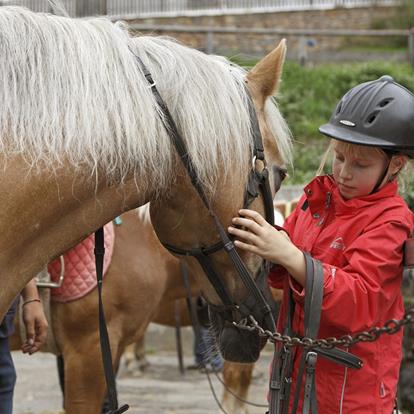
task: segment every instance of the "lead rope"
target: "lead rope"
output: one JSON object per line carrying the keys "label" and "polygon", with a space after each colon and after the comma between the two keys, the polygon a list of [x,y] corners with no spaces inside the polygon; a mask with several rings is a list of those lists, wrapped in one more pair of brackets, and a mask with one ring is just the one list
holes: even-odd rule
{"label": "lead rope", "polygon": [[96,271],[98,292],[99,304],[99,327],[101,351],[102,359],[104,370],[110,408],[111,409],[104,414],[120,414],[125,412],[129,409],[129,405],[126,404],[118,408],[118,403],[114,372],[109,338],[106,323],[102,298],[103,266],[105,250],[104,243],[104,229],[102,227],[95,232],[95,250],[94,248]]}

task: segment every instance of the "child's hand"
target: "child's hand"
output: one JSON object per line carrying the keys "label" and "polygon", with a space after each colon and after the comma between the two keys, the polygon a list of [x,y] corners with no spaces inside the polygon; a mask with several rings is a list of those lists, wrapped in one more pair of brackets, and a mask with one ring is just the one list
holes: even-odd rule
{"label": "child's hand", "polygon": [[269,261],[283,265],[282,261],[287,249],[293,246],[286,232],[277,230],[272,226],[258,213],[252,210],[244,209],[239,211],[240,217],[233,218],[232,225],[242,227],[245,229],[236,228],[232,226],[228,228],[228,232],[238,238],[235,242],[235,246],[239,248],[256,254]]}

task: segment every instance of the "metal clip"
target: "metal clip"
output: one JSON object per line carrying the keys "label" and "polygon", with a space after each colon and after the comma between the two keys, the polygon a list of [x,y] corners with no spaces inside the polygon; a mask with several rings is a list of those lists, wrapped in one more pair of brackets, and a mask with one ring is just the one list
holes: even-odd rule
{"label": "metal clip", "polygon": [[306,366],[307,364],[306,371],[309,373],[314,371],[317,359],[317,353],[313,351],[309,351],[306,356]]}
{"label": "metal clip", "polygon": [[[257,156],[253,156],[252,161],[252,170],[256,171],[256,161],[258,160]],[[264,167],[263,169],[266,169],[267,167],[267,163],[265,159],[263,159],[259,160],[263,163]]]}
{"label": "metal clip", "polygon": [[[35,279],[36,281],[36,286],[40,288],[60,288],[62,285],[64,280],[65,270],[64,256],[62,255],[61,254],[60,259],[61,271],[57,282],[48,281],[51,279],[45,281],[45,279],[44,279],[36,277]],[[50,275],[48,274],[48,275],[50,279]],[[45,271],[47,272],[47,268]]]}

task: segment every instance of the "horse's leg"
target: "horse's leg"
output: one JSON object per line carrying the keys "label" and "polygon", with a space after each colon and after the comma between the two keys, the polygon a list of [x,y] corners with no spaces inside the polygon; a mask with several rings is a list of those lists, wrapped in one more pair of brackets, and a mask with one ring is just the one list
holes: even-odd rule
{"label": "horse's leg", "polygon": [[134,343],[134,352],[135,360],[137,361],[138,365],[138,369],[142,372],[143,372],[148,368],[150,364],[147,358],[146,359],[145,342],[145,335],[138,340],[138,341]]}
{"label": "horse's leg", "polygon": [[127,374],[133,376],[139,376],[149,367],[149,362],[146,357],[145,350],[145,336],[141,336],[137,341],[133,343],[126,346],[125,350],[122,356],[121,370]]}
{"label": "horse's leg", "polygon": [[[61,350],[64,363],[65,410],[66,414],[101,414],[106,388],[101,356],[98,325],[98,317],[94,295],[95,291],[83,298],[66,304],[53,304],[53,326],[57,343]],[[111,328],[111,324],[108,320],[108,332],[110,337],[112,356],[114,363],[118,362],[118,357],[120,340],[116,330]]]}
{"label": "horse's leg", "polygon": [[82,339],[82,345],[76,349],[66,346],[63,355],[65,367],[65,410],[66,414],[101,414],[106,389],[100,354],[99,341],[99,337],[95,336],[87,339]]}
{"label": "horse's leg", "polygon": [[254,364],[242,364],[224,361],[223,378],[226,385],[224,388],[222,399],[222,404],[226,412],[234,414],[248,414],[248,409],[245,403],[239,400],[230,393],[226,388],[227,387],[236,395],[242,399],[247,400],[248,392],[251,381]]}

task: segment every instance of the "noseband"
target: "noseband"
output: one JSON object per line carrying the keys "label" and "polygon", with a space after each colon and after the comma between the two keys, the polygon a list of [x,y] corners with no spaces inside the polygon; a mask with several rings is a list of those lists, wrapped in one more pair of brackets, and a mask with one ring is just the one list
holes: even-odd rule
{"label": "noseband", "polygon": [[[215,312],[220,313],[225,321],[238,323],[247,319],[251,315],[267,329],[274,330],[275,324],[271,309],[264,297],[262,292],[266,282],[270,263],[263,261],[255,282],[246,266],[236,250],[232,240],[225,230],[218,217],[212,209],[209,201],[199,181],[185,144],[178,130],[169,110],[158,91],[155,83],[150,72],[138,55],[135,56],[141,69],[164,116],[162,120],[173,145],[178,153],[196,191],[215,223],[221,240],[208,247],[201,247],[186,249],[163,243],[170,252],[180,255],[192,256],[196,258],[224,305],[215,305],[209,304]],[[253,150],[252,167],[248,177],[248,181],[244,199],[244,208],[247,208],[261,193],[263,198],[266,219],[270,224],[274,225],[274,213],[273,200],[269,182],[269,174],[266,164],[262,137],[255,109],[249,95],[249,111],[252,130]],[[216,271],[210,256],[223,249],[229,256],[237,272],[248,292],[247,296],[243,303],[236,303],[232,298],[225,284]],[[281,182],[286,174],[285,170],[279,168],[279,188]],[[263,163],[263,167],[260,171],[257,165]]]}

